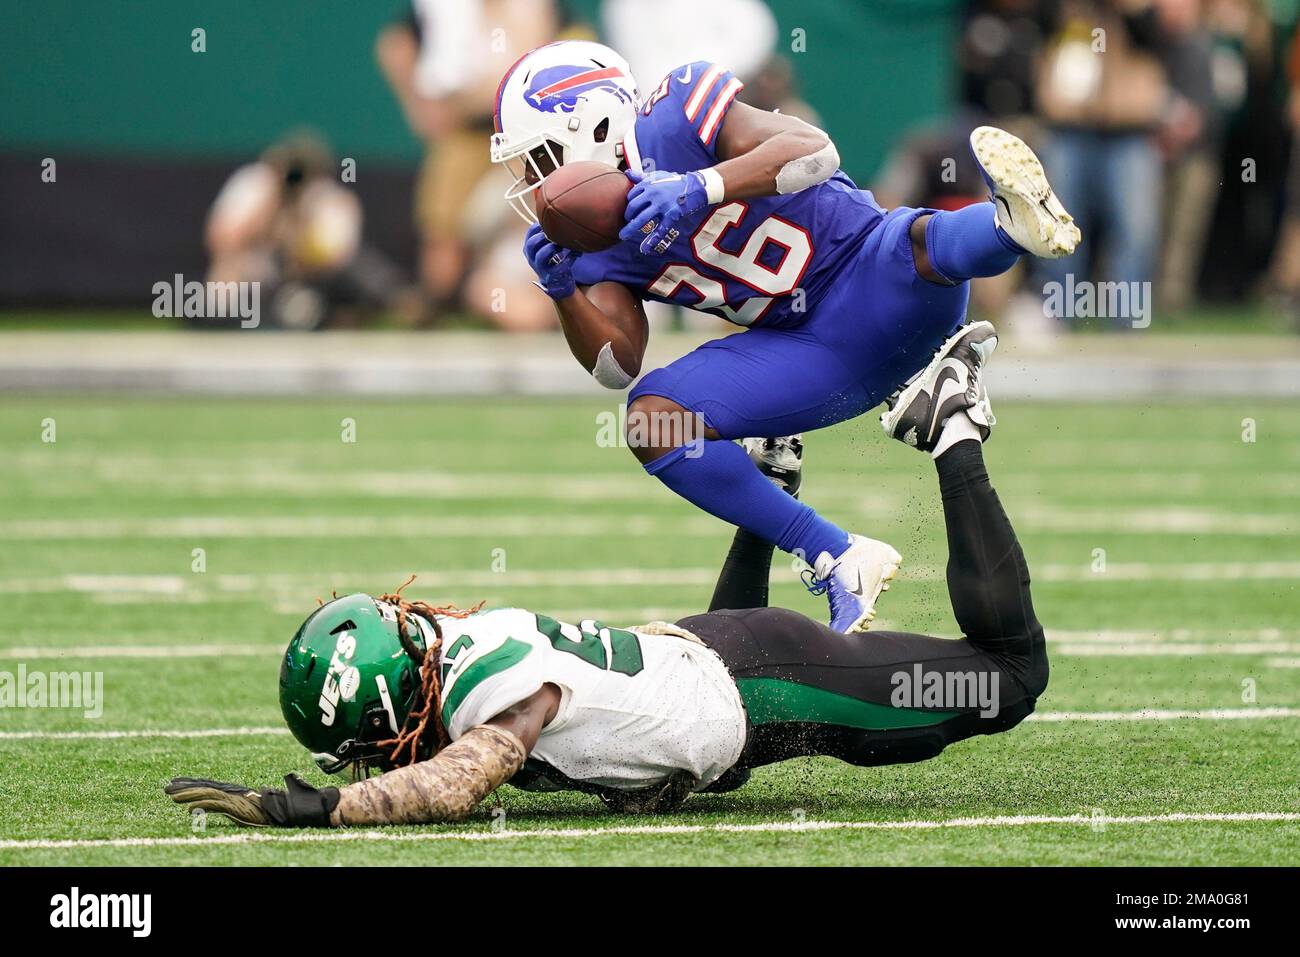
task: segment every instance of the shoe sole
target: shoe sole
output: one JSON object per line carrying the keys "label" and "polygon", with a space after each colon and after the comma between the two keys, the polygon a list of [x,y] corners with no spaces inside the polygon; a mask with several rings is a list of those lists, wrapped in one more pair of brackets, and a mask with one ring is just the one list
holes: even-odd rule
{"label": "shoe sole", "polygon": [[1045,250],[1045,258],[1061,258],[1073,253],[1081,238],[1081,232],[1050,186],[1040,160],[1023,141],[1006,131],[995,127],[983,126],[972,132],[970,140],[972,150],[986,180],[995,194],[1007,194],[1015,197],[1028,209],[1034,211],[1039,240]]}
{"label": "shoe sole", "polygon": [[879,571],[867,610],[854,621],[844,633],[850,634],[867,632],[877,613],[875,606],[881,595],[889,589],[889,583],[895,579],[902,562],[902,555],[886,543],[881,543],[888,550],[877,563]]}
{"label": "shoe sole", "polygon": [[[944,367],[944,362],[962,340],[977,331],[987,331],[992,334],[973,347],[981,355],[981,364],[976,376],[981,376],[997,343],[996,328],[988,321],[979,321],[962,327],[942,345],[923,373],[900,393],[893,408],[881,414],[881,426],[888,436],[899,441],[904,441],[901,436],[895,435],[900,419],[907,411],[918,394],[931,388]],[[991,338],[992,344],[986,351],[982,347],[987,346]]]}
{"label": "shoe sole", "polygon": [[[764,439],[744,438],[742,442],[742,446],[756,468],[770,481],[789,494],[794,498],[798,500],[801,483],[802,455],[796,456],[794,468],[788,468],[767,458],[761,447],[751,447],[751,442],[760,442]],[[764,469],[780,469],[793,475],[796,487],[794,491],[781,478]],[[788,437],[802,439],[802,433],[797,433]]]}

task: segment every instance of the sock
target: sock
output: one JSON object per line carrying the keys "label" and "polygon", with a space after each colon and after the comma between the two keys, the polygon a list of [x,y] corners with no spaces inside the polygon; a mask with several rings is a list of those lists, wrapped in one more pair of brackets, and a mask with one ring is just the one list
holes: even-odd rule
{"label": "sock", "polygon": [[975,203],[956,211],[940,211],[933,214],[926,224],[926,245],[931,265],[944,277],[954,282],[980,277],[998,275],[1008,270],[1026,251],[1011,240],[1001,228],[996,225],[993,202]]}
{"label": "sock", "polygon": [[951,415],[942,426],[939,438],[931,455],[937,461],[942,455],[959,442],[966,440],[973,440],[979,444],[982,440],[979,429],[964,410]]}
{"label": "sock", "polygon": [[836,558],[848,548],[849,537],[847,532],[822,518],[809,506],[798,501],[776,486],[756,469],[742,447],[730,441],[720,440],[689,447],[694,457],[687,456],[688,447],[680,447],[645,466],[647,473],[656,477],[674,492],[715,517],[745,529],[788,552],[800,554],[811,564],[823,550]]}

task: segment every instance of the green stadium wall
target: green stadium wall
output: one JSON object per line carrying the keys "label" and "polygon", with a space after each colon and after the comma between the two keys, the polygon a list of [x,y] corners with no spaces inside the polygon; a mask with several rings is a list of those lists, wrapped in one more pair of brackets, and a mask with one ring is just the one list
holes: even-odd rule
{"label": "green stadium wall", "polygon": [[[239,159],[253,154],[289,128],[306,125],[321,129],[342,155],[388,162],[413,163],[420,153],[373,62],[373,42],[378,29],[407,10],[402,0],[219,0],[43,0],[28,4],[8,4],[0,40],[0,147],[9,152],[164,158]],[[782,47],[796,68],[806,98],[821,112],[851,173],[863,179],[875,170],[900,129],[945,111],[950,103],[956,0],[772,0]],[[570,0],[571,12],[597,25],[599,0]],[[206,53],[191,52],[191,30],[206,30]],[[802,30],[807,50],[791,52],[795,30]]]}

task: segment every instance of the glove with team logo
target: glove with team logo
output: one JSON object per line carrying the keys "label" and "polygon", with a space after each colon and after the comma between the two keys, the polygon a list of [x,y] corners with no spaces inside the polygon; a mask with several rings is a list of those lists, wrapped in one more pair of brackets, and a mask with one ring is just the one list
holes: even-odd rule
{"label": "glove with team logo", "polygon": [[537,286],[554,300],[564,299],[573,294],[576,288],[572,270],[573,264],[579,253],[560,247],[548,239],[538,224],[533,224],[529,228],[524,241],[524,253],[531,267],[538,276]]}
{"label": "glove with team logo", "polygon": [[165,785],[164,791],[177,803],[207,812],[221,813],[240,823],[253,826],[302,827],[330,827],[330,815],[340,800],[339,789],[334,787],[314,788],[295,774],[285,776],[285,789],[265,788],[259,790],[236,784],[203,779],[177,778]]}
{"label": "glove with team logo", "polygon": [[[628,241],[641,238],[640,253],[648,255],[662,255],[683,231],[691,230],[697,225],[700,212],[711,204],[709,180],[704,172],[672,173],[654,170],[643,175],[630,171],[626,174],[635,183],[629,193],[625,218],[627,222],[619,234],[621,240]],[[710,170],[711,174],[720,188],[721,181],[717,174]]]}

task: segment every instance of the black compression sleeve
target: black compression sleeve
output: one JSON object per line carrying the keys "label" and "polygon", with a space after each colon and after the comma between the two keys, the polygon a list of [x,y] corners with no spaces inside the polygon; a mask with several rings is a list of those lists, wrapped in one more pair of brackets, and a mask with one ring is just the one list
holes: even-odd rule
{"label": "black compression sleeve", "polygon": [[708,611],[768,607],[770,567],[775,545],[743,529],[738,529],[724,563]]}
{"label": "black compression sleeve", "polygon": [[1026,636],[1041,642],[1042,630],[1031,604],[1027,563],[1010,522],[994,489],[990,484],[979,443],[971,440],[957,443],[937,460],[949,548],[947,579],[950,597],[956,619],[970,642],[981,650],[1014,654],[1023,650]]}

